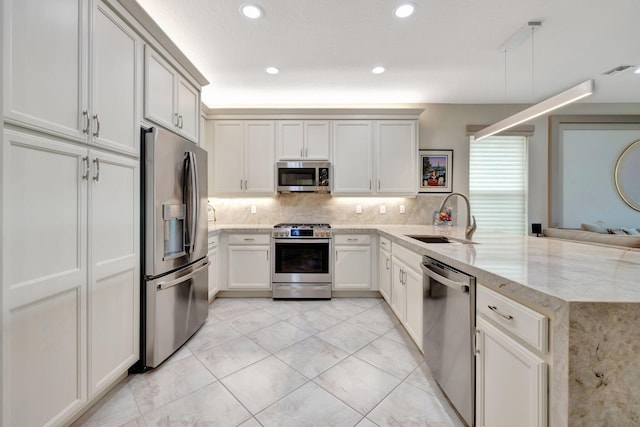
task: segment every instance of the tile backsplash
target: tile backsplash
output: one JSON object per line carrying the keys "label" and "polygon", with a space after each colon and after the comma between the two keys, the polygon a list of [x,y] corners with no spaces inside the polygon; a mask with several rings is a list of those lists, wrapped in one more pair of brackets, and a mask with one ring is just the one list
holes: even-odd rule
{"label": "tile backsplash", "polygon": [[[214,207],[217,223],[224,224],[255,224],[268,225],[284,222],[307,223],[352,224],[432,224],[433,213],[447,194],[420,194],[413,198],[393,197],[337,197],[326,194],[308,193],[281,194],[276,197],[248,198],[209,198],[209,204]],[[453,209],[453,219],[455,224],[464,224],[465,212],[457,216],[457,198],[452,198],[450,205]],[[213,220],[213,212],[209,210],[209,219]],[[385,213],[381,213],[381,207],[383,207]],[[400,213],[403,206],[405,213]]]}

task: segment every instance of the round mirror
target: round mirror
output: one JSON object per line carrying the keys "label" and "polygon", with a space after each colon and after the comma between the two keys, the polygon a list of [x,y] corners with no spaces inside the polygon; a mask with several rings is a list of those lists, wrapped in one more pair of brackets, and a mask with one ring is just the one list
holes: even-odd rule
{"label": "round mirror", "polygon": [[622,200],[632,208],[636,210],[640,211],[640,140],[632,143],[625,149],[617,160],[614,173],[616,189]]}

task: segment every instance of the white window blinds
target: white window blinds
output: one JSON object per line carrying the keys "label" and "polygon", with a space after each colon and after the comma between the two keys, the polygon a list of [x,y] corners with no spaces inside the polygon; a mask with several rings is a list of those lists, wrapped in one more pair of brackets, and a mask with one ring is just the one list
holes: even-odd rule
{"label": "white window blinds", "polygon": [[478,228],[484,230],[498,230],[520,234],[527,234],[527,138],[520,136],[493,136],[477,142],[471,136],[469,163],[469,186],[471,209],[471,214],[475,216],[478,224]]}

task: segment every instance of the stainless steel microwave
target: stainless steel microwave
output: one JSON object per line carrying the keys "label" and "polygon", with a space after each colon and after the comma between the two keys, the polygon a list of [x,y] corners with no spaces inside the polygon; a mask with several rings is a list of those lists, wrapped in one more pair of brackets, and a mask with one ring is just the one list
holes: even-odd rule
{"label": "stainless steel microwave", "polygon": [[330,192],[331,166],[329,162],[315,161],[282,161],[277,163],[277,190],[280,192],[322,192],[326,193]]}

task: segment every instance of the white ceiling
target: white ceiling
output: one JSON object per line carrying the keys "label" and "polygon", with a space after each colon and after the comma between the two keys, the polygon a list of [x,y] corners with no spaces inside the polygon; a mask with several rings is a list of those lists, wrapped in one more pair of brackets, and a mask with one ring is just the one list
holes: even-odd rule
{"label": "white ceiling", "polygon": [[[414,15],[401,21],[392,14],[399,0],[207,0],[137,0],[211,83],[203,89],[202,100],[209,107],[322,106],[438,103],[531,103],[539,101],[588,79],[595,79],[596,93],[582,102],[640,102],[640,75],[630,70],[607,77],[601,73],[618,65],[640,65],[640,0],[414,0],[418,7]],[[505,52],[499,47],[529,21],[542,21],[542,27],[521,44]],[[262,19],[253,22],[239,14],[240,5],[251,2],[259,5],[266,13]],[[373,65],[385,65],[387,72],[377,76],[370,72]],[[278,75],[267,75],[263,69],[272,65],[282,70]]]}

